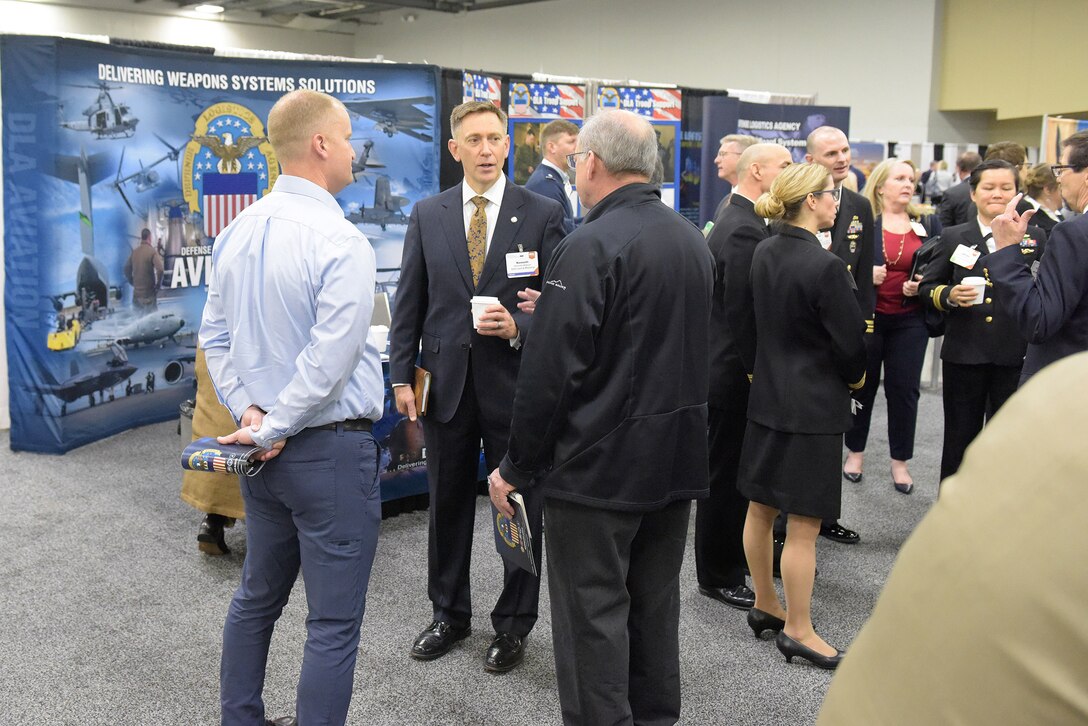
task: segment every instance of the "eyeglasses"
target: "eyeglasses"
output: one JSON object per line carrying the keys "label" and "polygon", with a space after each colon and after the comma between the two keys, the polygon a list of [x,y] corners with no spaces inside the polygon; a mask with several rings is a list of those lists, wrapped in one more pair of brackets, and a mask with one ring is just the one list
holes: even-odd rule
{"label": "eyeglasses", "polygon": [[587,154],[592,153],[591,150],[585,150],[566,155],[566,159],[568,167],[572,169],[576,167],[577,157]]}
{"label": "eyeglasses", "polygon": [[830,194],[835,202],[839,202],[841,197],[842,187],[837,187],[832,189],[819,191],[811,192],[812,195],[817,196],[823,194]]}
{"label": "eyeglasses", "polygon": [[716,156],[716,158],[723,158],[728,155],[735,155],[739,156],[742,155],[742,152],[732,151],[719,151]]}
{"label": "eyeglasses", "polygon": [[1083,170],[1083,168],[1078,168],[1073,165],[1058,164],[1060,165],[1051,165],[1050,169],[1056,179],[1060,178],[1063,172],[1067,169],[1077,173]]}

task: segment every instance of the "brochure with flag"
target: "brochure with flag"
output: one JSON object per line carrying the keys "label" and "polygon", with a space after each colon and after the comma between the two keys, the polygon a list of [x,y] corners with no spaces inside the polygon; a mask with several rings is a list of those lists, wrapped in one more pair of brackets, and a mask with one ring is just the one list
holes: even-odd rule
{"label": "brochure with flag", "polygon": [[532,537],[529,526],[523,496],[516,491],[508,495],[508,501],[516,512],[513,520],[502,513],[492,504],[496,547],[501,556],[509,562],[538,576],[532,544]]}
{"label": "brochure with flag", "polygon": [[220,444],[215,437],[205,437],[193,441],[183,450],[181,458],[182,467],[189,470],[218,473],[230,473],[253,477],[264,465],[263,461],[253,462],[254,457],[266,452],[264,448],[253,445],[232,444],[228,445]]}

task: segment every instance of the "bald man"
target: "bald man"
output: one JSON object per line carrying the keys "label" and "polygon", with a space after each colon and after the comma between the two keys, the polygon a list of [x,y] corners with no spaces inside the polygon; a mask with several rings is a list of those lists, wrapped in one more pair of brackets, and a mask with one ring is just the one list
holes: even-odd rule
{"label": "bald man", "polygon": [[710,376],[708,426],[710,497],[697,503],[695,549],[699,593],[735,608],[747,610],[754,604],[754,594],[745,581],[745,557],[742,538],[747,502],[736,489],[740,453],[747,421],[748,394],[755,353],[755,324],[749,278],[752,256],[758,243],[769,236],[768,226],[754,210],[754,201],[769,188],[776,176],[791,163],[791,154],[785,147],[770,143],[758,143],[743,150],[737,166],[737,182],[729,201],[717,218],[707,241],[714,259],[715,282],[710,327]]}
{"label": "bald man", "polygon": [[[820,126],[807,137],[806,161],[819,163],[830,171],[834,184],[842,189],[837,217],[833,226],[820,232],[818,237],[822,245],[844,261],[855,282],[857,300],[866,323],[866,333],[873,333],[876,292],[873,282],[873,264],[883,264],[883,254],[875,254],[875,230],[872,209],[865,197],[843,186],[845,179],[850,175],[851,149],[846,135],[839,129],[828,126]],[[860,541],[859,534],[835,521],[824,521],[820,535],[842,544],[854,544]]]}
{"label": "bald man", "polygon": [[[199,339],[219,398],[243,427],[218,441],[264,447],[262,471],[241,481],[247,525],[247,552],[240,585],[230,605],[224,629],[220,679],[222,724],[262,726],[266,723],[262,693],[270,638],[301,568],[305,578],[307,639],[297,691],[297,719],[306,726],[343,725],[349,705],[367,588],[379,529],[378,448],[371,430],[383,411],[384,384],[378,348],[369,335],[375,279],[375,255],[367,239],[347,220],[333,196],[353,181],[350,117],[340,100],[312,91],[295,91],[279,99],[268,114],[268,136],[284,170],[271,191],[240,213],[215,241],[213,269]],[[292,716],[275,723],[294,724]]]}

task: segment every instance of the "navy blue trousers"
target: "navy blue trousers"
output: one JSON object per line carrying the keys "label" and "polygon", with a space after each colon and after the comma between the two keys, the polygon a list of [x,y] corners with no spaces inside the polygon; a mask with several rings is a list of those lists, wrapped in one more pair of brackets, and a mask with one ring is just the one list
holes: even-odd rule
{"label": "navy blue trousers", "polygon": [[286,604],[301,567],[308,607],[306,643],[297,693],[298,722],[307,726],[344,725],[351,695],[366,593],[377,542],[381,511],[378,477],[378,447],[371,433],[344,431],[339,426],[336,431],[307,429],[290,438],[280,455],[267,463],[257,476],[240,478],[246,514],[247,551],[240,584],[229,607],[223,634],[220,689],[223,726],[263,726],[265,717],[262,695],[268,651],[274,626]]}
{"label": "navy blue trousers", "polygon": [[873,406],[881,380],[882,368],[884,389],[888,410],[888,430],[890,458],[903,461],[910,460],[913,456],[920,386],[920,378],[929,339],[920,311],[893,315],[876,313],[874,333],[866,337],[868,360],[865,385],[856,397],[863,407],[855,416],[854,427],[844,435],[846,447],[853,452],[865,452]]}

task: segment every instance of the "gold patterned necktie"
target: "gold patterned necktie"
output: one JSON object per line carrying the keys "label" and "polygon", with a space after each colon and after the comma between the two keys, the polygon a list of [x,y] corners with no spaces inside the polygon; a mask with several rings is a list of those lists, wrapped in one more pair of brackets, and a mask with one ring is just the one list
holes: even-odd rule
{"label": "gold patterned necktie", "polygon": [[488,200],[482,196],[475,196],[470,201],[477,206],[470,219],[467,236],[468,251],[474,287],[478,284],[484,265],[486,253],[487,227],[487,219],[484,210]]}

